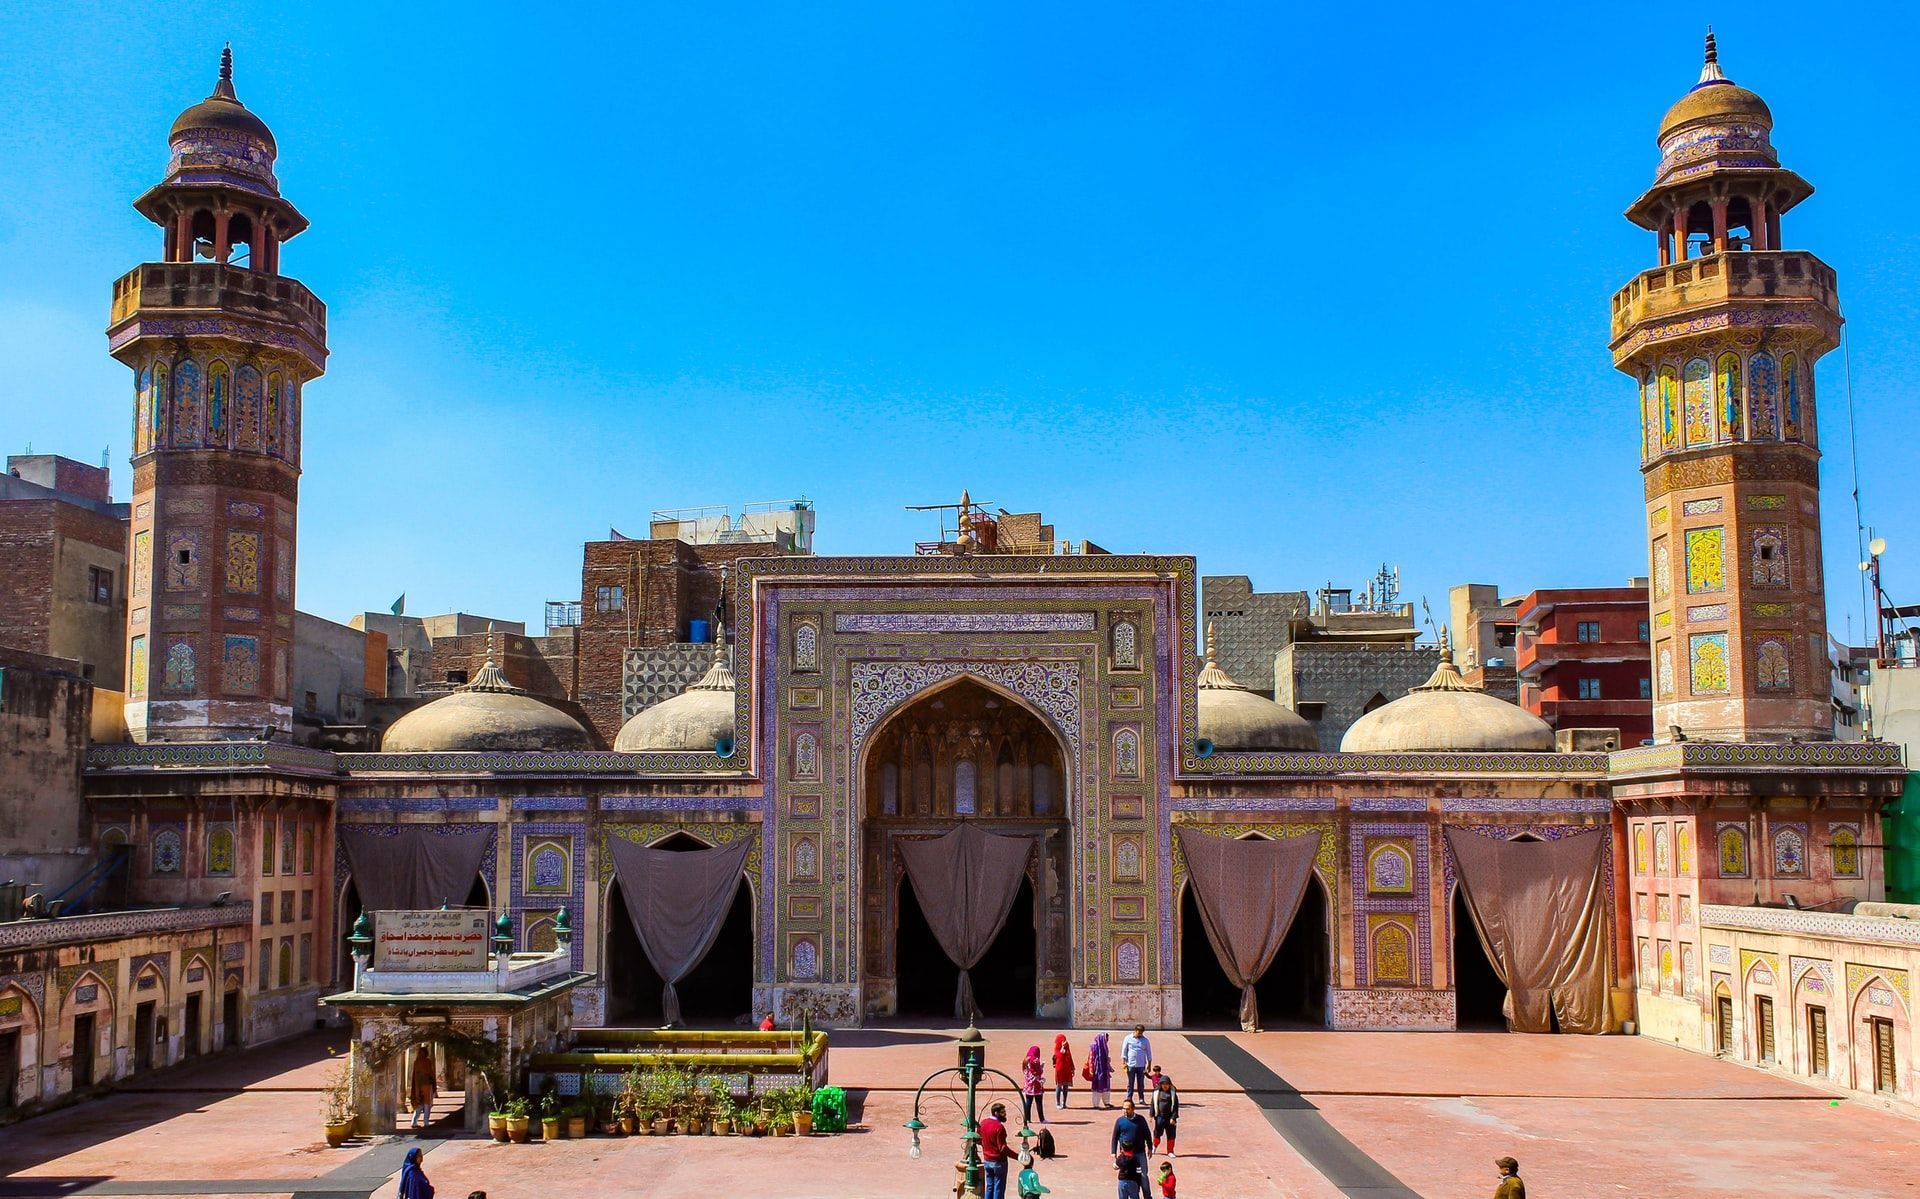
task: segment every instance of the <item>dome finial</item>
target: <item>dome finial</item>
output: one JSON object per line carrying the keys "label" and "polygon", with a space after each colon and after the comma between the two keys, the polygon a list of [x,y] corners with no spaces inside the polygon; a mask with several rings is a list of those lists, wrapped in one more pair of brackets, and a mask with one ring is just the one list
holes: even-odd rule
{"label": "dome finial", "polygon": [[1439,631],[1440,656],[1450,664],[1453,660],[1452,648],[1450,636],[1450,626],[1442,625]]}
{"label": "dome finial", "polygon": [[218,80],[211,98],[217,97],[237,102],[237,97],[232,82],[232,55],[230,41],[223,46]]}
{"label": "dome finial", "polygon": [[1206,629],[1205,648],[1205,665],[1210,667],[1217,666],[1216,637],[1217,630],[1215,622],[1209,621]]}
{"label": "dome finial", "polygon": [[1729,82],[1722,72],[1718,62],[1716,39],[1710,24],[1706,31],[1703,69],[1695,87],[1712,84]]}

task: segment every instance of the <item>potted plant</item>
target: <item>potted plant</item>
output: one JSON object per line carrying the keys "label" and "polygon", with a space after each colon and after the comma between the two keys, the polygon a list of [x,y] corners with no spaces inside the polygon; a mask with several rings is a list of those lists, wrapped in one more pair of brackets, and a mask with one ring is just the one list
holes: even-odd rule
{"label": "potted plant", "polygon": [[584,1139],[587,1135],[587,1119],[592,1110],[590,1101],[579,1100],[567,1107],[565,1114],[566,1120],[565,1136],[575,1139]]}
{"label": "potted plant", "polygon": [[539,1101],[541,1133],[543,1141],[554,1141],[560,1138],[560,1122],[559,1101],[557,1093],[550,1085],[548,1089],[544,1091]]}
{"label": "potted plant", "polygon": [[323,1122],[327,1144],[333,1148],[341,1147],[351,1134],[355,1114],[352,1107],[350,1063],[348,1059],[337,1059],[324,1078],[322,1093]]}
{"label": "potted plant", "polygon": [[710,1106],[713,1131],[715,1135],[731,1135],[736,1112],[732,1097],[723,1080],[715,1078],[709,1081]]}
{"label": "potted plant", "polygon": [[603,1105],[599,1111],[599,1120],[602,1133],[610,1136],[631,1131],[629,1118],[623,1122],[624,1099],[620,1098]]}
{"label": "potted plant", "polygon": [[509,1100],[505,1107],[507,1133],[510,1142],[516,1144],[526,1144],[529,1138],[531,1103],[525,1096],[515,1096]]}

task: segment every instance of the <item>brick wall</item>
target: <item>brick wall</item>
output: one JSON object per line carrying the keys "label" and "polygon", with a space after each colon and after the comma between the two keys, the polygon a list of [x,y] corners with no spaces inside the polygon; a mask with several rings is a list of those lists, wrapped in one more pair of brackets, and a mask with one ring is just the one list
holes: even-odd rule
{"label": "brick wall", "polygon": [[0,644],[37,653],[48,653],[51,622],[56,533],[53,501],[10,500],[0,503]]}

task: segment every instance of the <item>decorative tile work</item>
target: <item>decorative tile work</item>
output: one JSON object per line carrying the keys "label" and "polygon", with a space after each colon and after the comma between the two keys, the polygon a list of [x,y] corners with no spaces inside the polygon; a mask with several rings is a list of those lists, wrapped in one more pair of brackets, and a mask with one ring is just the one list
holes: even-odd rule
{"label": "decorative tile work", "polygon": [[1791,615],[1793,606],[1783,603],[1767,602],[1765,603],[1756,603],[1751,606],[1752,613],[1758,617],[1783,617]]}
{"label": "decorative tile work", "polygon": [[1675,826],[1676,857],[1679,876],[1691,875],[1693,868],[1693,852],[1691,822],[1680,819]]}
{"label": "decorative tile work", "polygon": [[1671,565],[1669,544],[1665,536],[1655,540],[1652,548],[1651,569],[1655,601],[1663,601],[1669,598],[1671,593]]}
{"label": "decorative tile work", "polygon": [[149,674],[148,637],[144,633],[130,638],[130,662],[128,684],[128,695],[135,697],[145,696]]}
{"label": "decorative tile work", "polygon": [[1139,731],[1131,727],[1121,727],[1114,732],[1110,759],[1113,776],[1122,779],[1135,779],[1140,777]]}
{"label": "decorative tile work", "polygon": [[1861,828],[1859,824],[1835,822],[1829,826],[1832,873],[1835,878],[1860,878],[1860,858],[1859,853]]}
{"label": "decorative tile work", "polygon": [[[1669,641],[1661,641],[1656,656],[1657,664],[1656,698],[1670,699],[1675,696],[1675,677],[1672,647]],[[1666,612],[1660,616],[1669,616]]]}
{"label": "decorative tile work", "polygon": [[217,877],[226,877],[234,874],[235,862],[235,832],[233,824],[222,822],[209,824],[206,830],[206,847],[205,858],[207,875]]}
{"label": "decorative tile work", "polygon": [[677,696],[702,677],[711,664],[712,646],[697,644],[627,649],[623,657],[622,706],[623,719],[627,719],[667,699]]}
{"label": "decorative tile work", "polygon": [[1757,587],[1785,587],[1789,585],[1789,570],[1784,529],[1778,527],[1769,526],[1753,529],[1749,535],[1749,565],[1751,584]]}
{"label": "decorative tile work", "polygon": [[150,843],[150,870],[154,875],[176,875],[182,872],[184,864],[184,825],[176,824],[152,825]]}
{"label": "decorative tile work", "polygon": [[1291,797],[1264,798],[1260,797],[1234,798],[1181,799],[1171,802],[1171,810],[1177,812],[1192,811],[1262,813],[1269,812],[1331,812],[1337,809],[1337,801],[1331,798]]}
{"label": "decorative tile work", "polygon": [[1875,978],[1882,980],[1898,994],[1902,1006],[1911,1010],[1911,1001],[1908,971],[1889,969],[1849,962],[1846,969],[1848,1001],[1850,1005],[1865,986]]}
{"label": "decorative tile work", "polygon": [[1728,610],[1726,604],[1712,604],[1689,607],[1687,611],[1687,619],[1691,622],[1697,622],[1723,620],[1727,618]]}
{"label": "decorative tile work", "polygon": [[274,541],[275,552],[274,565],[274,581],[273,588],[276,599],[287,600],[291,598],[293,581],[293,558],[291,543],[285,537],[276,537]]}
{"label": "decorative tile work", "polygon": [[[563,899],[571,914],[575,932],[571,947],[572,969],[582,970],[589,923],[586,914],[584,849],[587,829],[584,821],[531,822],[513,827],[510,868],[510,897],[517,927],[528,928],[530,911],[551,912],[557,899]],[[544,847],[564,852],[565,885],[560,888],[541,885],[541,851]],[[485,857],[490,873],[493,863],[493,853]]]}
{"label": "decorative tile work", "polygon": [[1724,529],[1719,526],[1688,530],[1685,535],[1686,569],[1686,589],[1689,594],[1719,592],[1725,589]]}
{"label": "decorative tile work", "polygon": [[227,536],[225,570],[225,590],[231,594],[259,594],[260,533],[246,531],[230,531]]}
{"label": "decorative tile work", "polygon": [[1724,632],[1689,634],[1690,689],[1694,695],[1725,694],[1730,686],[1728,653],[1728,635]]}
{"label": "decorative tile work", "polygon": [[1805,974],[1812,972],[1823,984],[1826,991],[1831,992],[1834,985],[1835,975],[1831,962],[1817,958],[1794,956],[1789,956],[1788,976],[1791,983],[1797,985]]}
{"label": "decorative tile work", "polygon": [[1685,363],[1682,379],[1685,442],[1689,448],[1711,444],[1714,440],[1715,425],[1710,383],[1710,366],[1704,358],[1694,358]]}
{"label": "decorative tile work", "polygon": [[1411,838],[1370,838],[1366,851],[1366,892],[1371,895],[1410,895],[1413,888],[1413,844]]}
{"label": "decorative tile work", "polygon": [[1774,824],[1772,831],[1773,874],[1782,878],[1805,877],[1808,868],[1807,851],[1807,825],[1803,823],[1791,824]]}
{"label": "decorative tile work", "polygon": [[673,797],[646,796],[642,797],[604,797],[600,802],[600,811],[645,813],[676,812],[757,812],[763,810],[763,801],[755,798],[705,797]]}
{"label": "decorative tile work", "polygon": [[1140,687],[1132,685],[1113,686],[1110,690],[1109,706],[1118,709],[1136,709],[1142,706],[1143,692]]}
{"label": "decorative tile work", "polygon": [[1747,504],[1749,508],[1759,510],[1783,510],[1787,507],[1785,495],[1748,495]]}
{"label": "decorative tile work", "polygon": [[356,797],[337,801],[337,811],[343,815],[419,813],[461,813],[492,812],[498,809],[501,800],[493,797],[455,797],[421,798]]}
{"label": "decorative tile work", "polygon": [[195,646],[191,639],[183,637],[168,637],[166,656],[163,667],[162,689],[174,692],[193,692],[197,686],[197,671]]}
{"label": "decorative tile work", "polygon": [[1373,916],[1389,915],[1411,924],[1417,962],[1410,985],[1420,985],[1433,979],[1427,896],[1429,892],[1428,834],[1422,823],[1366,823],[1355,821],[1347,828],[1348,854],[1347,869],[1355,880],[1370,879],[1370,863],[1367,858],[1377,838],[1396,843],[1411,855],[1412,883],[1407,892],[1399,895],[1375,895],[1356,885],[1352,903],[1356,980],[1369,986],[1377,968],[1371,961]]}
{"label": "decorative tile work", "polygon": [[1744,878],[1748,876],[1747,830],[1744,823],[1722,822],[1717,825],[1717,841],[1720,878]]}
{"label": "decorative tile work", "polygon": [[167,534],[164,561],[164,586],[169,591],[189,591],[200,587],[200,531],[196,529],[173,529]]}
{"label": "decorative tile work", "polygon": [[796,620],[793,626],[791,667],[796,672],[811,672],[818,670],[819,660],[818,651],[819,625],[816,620],[809,618]]}
{"label": "decorative tile work", "polygon": [[252,694],[258,692],[260,670],[258,641],[257,637],[227,634],[223,637],[222,681],[224,691],[231,693]]}
{"label": "decorative tile work", "polygon": [[1096,625],[1093,612],[981,612],[947,613],[903,612],[899,613],[840,613],[835,615],[835,632],[846,634],[939,633],[1063,633],[1091,632]]}
{"label": "decorative tile work", "polygon": [[1112,668],[1118,670],[1133,670],[1139,667],[1139,639],[1137,626],[1130,620],[1121,619],[1114,621],[1110,631],[1110,658]]}
{"label": "decorative tile work", "polygon": [[1054,731],[1064,738],[1072,763],[1079,760],[1080,671],[1076,661],[1027,662],[904,662],[858,661],[851,664],[852,713],[851,740],[852,757],[857,760],[866,739],[883,718],[935,684],[960,675],[970,675],[989,682],[1037,706],[1051,721]]}
{"label": "decorative tile work", "polygon": [[1428,809],[1428,800],[1418,797],[1381,797],[1355,796],[1350,801],[1350,810],[1357,812],[1425,813]]}
{"label": "decorative tile work", "polygon": [[1654,825],[1653,836],[1653,844],[1655,868],[1655,873],[1663,877],[1671,875],[1671,855],[1667,825],[1663,822],[1659,822]]}
{"label": "decorative tile work", "polygon": [[1708,945],[1708,957],[1711,965],[1731,968],[1733,961],[1732,947],[1726,944],[1714,943]]}
{"label": "decorative tile work", "polygon": [[1790,633],[1760,634],[1754,642],[1754,669],[1756,688],[1763,690],[1788,691],[1792,686],[1789,648]]}
{"label": "decorative tile work", "polygon": [[1373,986],[1418,986],[1412,949],[1415,933],[1410,918],[1388,914],[1372,914],[1367,918],[1368,940],[1369,983]]}
{"label": "decorative tile work", "polygon": [[583,796],[528,796],[511,798],[511,809],[516,812],[542,811],[547,812],[571,812],[588,810],[588,800]]}
{"label": "decorative tile work", "polygon": [[1721,512],[1723,504],[1719,497],[1685,501],[1682,505],[1682,514],[1687,517],[1707,515]]}
{"label": "decorative tile work", "polygon": [[1690,997],[1696,996],[1699,990],[1697,965],[1694,944],[1683,942],[1680,947],[1680,965],[1683,993]]}

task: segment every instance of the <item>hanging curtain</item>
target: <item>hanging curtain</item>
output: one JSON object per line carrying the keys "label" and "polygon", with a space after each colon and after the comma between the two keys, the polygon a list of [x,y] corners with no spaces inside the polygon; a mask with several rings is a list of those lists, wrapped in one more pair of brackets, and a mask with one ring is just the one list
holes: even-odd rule
{"label": "hanging curtain", "polygon": [[466,900],[493,840],[486,824],[369,826],[344,824],[337,826],[337,837],[347,856],[349,868],[364,911],[422,910]]}
{"label": "hanging curtain", "polygon": [[1029,838],[995,835],[963,823],[937,839],[900,842],[900,850],[918,902],[941,948],[960,969],[955,1006],[955,1019],[965,1021],[975,1016],[975,1001],[969,972],[992,944],[1006,921],[1034,843]]}
{"label": "hanging curtain", "polygon": [[1603,870],[1608,834],[1605,829],[1546,842],[1494,840],[1457,827],[1445,829],[1446,841],[1455,863],[1466,906],[1486,954],[1508,992],[1503,1008],[1512,1032],[1548,1032],[1555,1018],[1563,1032],[1594,1034],[1607,1032],[1608,940]]}
{"label": "hanging curtain", "polygon": [[1267,970],[1288,933],[1309,884],[1320,841],[1318,836],[1299,836],[1273,840],[1239,839],[1209,835],[1197,829],[1181,827],[1177,831],[1207,938],[1229,980],[1241,990],[1239,1017],[1243,1031],[1257,1031],[1260,1026],[1255,984]]}
{"label": "hanging curtain", "polygon": [[684,1023],[676,986],[704,960],[724,925],[743,877],[751,842],[746,838],[712,849],[682,852],[648,848],[610,835],[605,839],[629,916],[648,961],[664,982],[662,1000],[663,1022],[671,1027]]}

